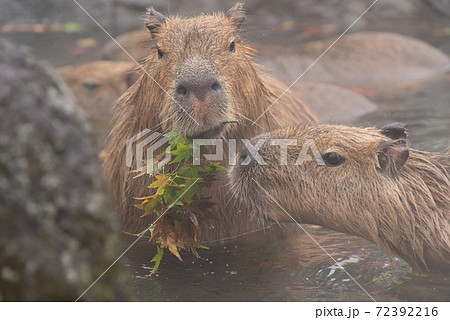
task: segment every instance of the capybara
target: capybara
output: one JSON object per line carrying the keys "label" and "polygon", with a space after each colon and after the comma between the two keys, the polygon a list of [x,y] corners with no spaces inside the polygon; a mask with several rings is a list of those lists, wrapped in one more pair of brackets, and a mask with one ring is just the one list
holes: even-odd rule
{"label": "capybara", "polygon": [[93,132],[98,145],[102,147],[112,127],[112,106],[115,100],[121,96],[137,79],[136,65],[132,62],[116,61],[93,61],[95,62],[84,63],[66,66],[58,69],[61,76],[71,91],[76,101],[86,112],[88,118],[93,128]]}
{"label": "capybara", "polygon": [[[349,88],[361,88],[365,90],[376,91],[390,90],[392,86],[400,86],[406,83],[415,82],[442,74],[450,70],[450,58],[443,52],[420,40],[403,35],[385,32],[360,32],[345,35],[341,38],[300,78],[299,82],[323,82]],[[294,81],[333,43],[335,39],[305,43],[298,48],[282,48],[275,46],[259,45],[262,52],[261,62],[270,72],[283,81],[290,84]],[[148,52],[149,38],[141,31],[136,30],[122,35],[117,38],[119,43],[137,60],[143,59]],[[111,40],[104,48],[104,57],[111,60],[129,60],[128,55]],[[313,98],[320,103],[321,95],[317,95]],[[313,110],[314,106],[308,105]],[[301,83],[297,87],[301,89]]]}
{"label": "capybara", "polygon": [[[326,83],[312,82],[297,82],[290,90],[302,99],[317,116],[320,122],[335,124],[354,124],[360,117],[377,110],[377,105],[362,95],[345,88],[339,86]],[[329,108],[335,104],[340,106],[336,108]]]}
{"label": "capybara", "polygon": [[[288,83],[295,81],[319,56],[332,46],[301,78],[300,81],[323,82],[350,88],[360,88],[372,91],[380,91],[391,90],[391,86],[401,86],[407,83],[416,82],[442,75],[450,70],[450,58],[441,51],[420,40],[398,34],[382,32],[361,32],[343,36],[333,45],[334,39],[325,41],[318,41],[305,44],[301,48],[290,53],[276,55],[262,61],[263,65],[272,70],[282,80]],[[278,48],[274,48],[277,53]]]}
{"label": "capybara", "polygon": [[[154,219],[140,219],[142,212],[135,208],[136,197],[146,194],[152,178],[147,175],[139,178],[126,165],[126,141],[146,128],[163,133],[176,128],[186,135],[208,138],[249,138],[269,129],[280,125],[315,121],[316,117],[288,90],[283,96],[286,86],[271,76],[261,71],[252,58],[254,50],[246,44],[240,35],[239,28],[245,17],[242,4],[238,3],[225,14],[219,13],[208,15],[204,14],[193,18],[165,17],[153,9],[149,9],[146,24],[153,40],[153,45],[143,67],[146,71],[128,91],[120,98],[105,161],[105,171],[122,216],[124,231],[135,232],[147,228]],[[229,195],[225,194],[226,175],[222,175],[207,192],[216,204],[216,221],[214,229],[203,230],[200,239],[216,239],[245,232],[254,227],[246,213],[237,213],[237,209],[229,204]],[[239,124],[223,124],[230,120],[239,120]]]}
{"label": "capybara", "polygon": [[373,128],[361,128],[322,124],[301,125],[296,127],[286,127],[270,131],[252,139],[252,144],[261,139],[290,139],[292,145],[283,150],[266,141],[258,151],[260,166],[256,156],[248,158],[250,152],[244,149],[240,155],[239,164],[231,169],[229,176],[233,193],[241,200],[242,210],[248,209],[258,216],[281,222],[292,222],[321,225],[334,230],[359,236],[373,242],[386,252],[398,254],[416,270],[450,273],[450,156],[448,150],[442,153],[429,153],[408,148],[406,144],[406,133],[403,126],[397,123],[379,129]]}
{"label": "capybara", "polygon": [[[131,57],[135,60],[139,62],[143,61],[148,55],[149,51],[151,48],[151,37],[147,29],[142,28],[134,31],[127,32],[116,37],[115,40],[111,40],[106,43],[102,50],[102,59],[106,60],[127,61],[132,61]],[[117,45],[119,42],[120,46]]]}
{"label": "capybara", "polygon": [[[311,110],[316,114],[320,121],[324,121],[330,123],[350,123],[359,117],[372,111],[376,110],[376,105],[360,94],[338,86],[326,83],[314,82],[299,82],[289,90],[306,103]],[[129,54],[137,61],[142,61],[148,53],[151,46],[151,39],[148,30],[143,30],[139,29],[122,34],[115,39],[126,51],[119,47],[115,41],[110,41],[103,47],[103,58],[109,60],[120,60],[131,61]],[[297,72],[296,77],[300,76],[304,70],[297,69],[294,71],[290,70],[286,71],[286,65],[282,59],[269,59],[263,59],[263,61],[267,61],[267,65],[272,66],[269,71],[278,77],[287,79],[294,82],[293,73]],[[328,107],[330,102],[341,107],[332,110]],[[293,56],[287,56],[288,62]],[[296,59],[303,60],[302,56]],[[279,52],[279,47],[275,49]],[[297,60],[294,65],[299,63]]]}

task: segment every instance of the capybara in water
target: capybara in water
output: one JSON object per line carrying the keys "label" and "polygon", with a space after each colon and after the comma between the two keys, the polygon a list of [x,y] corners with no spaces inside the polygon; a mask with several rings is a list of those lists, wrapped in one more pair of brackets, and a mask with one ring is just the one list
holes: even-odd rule
{"label": "capybara in water", "polygon": [[[148,55],[149,51],[151,48],[151,37],[148,30],[142,28],[134,31],[127,32],[116,37],[115,40],[111,40],[106,43],[102,50],[102,59],[106,60],[127,61],[131,61],[130,55],[137,61],[143,61]],[[117,45],[118,42],[120,46]]]}
{"label": "capybara in water", "polygon": [[137,78],[136,66],[134,62],[114,61],[93,61],[95,62],[84,63],[66,66],[58,69],[61,76],[71,91],[78,104],[84,109],[93,128],[93,132],[98,145],[102,146],[112,127],[112,106],[115,100],[121,96],[134,82]]}
{"label": "capybara in water", "polygon": [[[350,90],[326,83],[314,82],[300,82],[290,89],[298,97],[307,104],[310,109],[318,116],[319,120],[331,123],[349,123],[361,116],[372,111],[376,110],[376,105],[361,95]],[[120,60],[131,61],[129,54],[137,61],[142,61],[148,53],[151,46],[151,39],[148,31],[139,29],[122,34],[115,39],[126,51],[119,47],[115,41],[109,41],[105,46],[103,50],[103,58],[109,60]],[[286,64],[280,59],[275,58],[273,59],[266,59],[268,65],[271,66],[270,70],[276,77],[285,78],[293,82],[305,70],[296,69],[296,71],[286,70]],[[333,104],[341,106],[330,111],[329,105],[330,100]],[[299,61],[295,61],[293,65],[298,65]],[[293,72],[297,72],[295,78],[293,78]],[[288,56],[286,60],[292,59],[292,56]],[[301,61],[303,57],[296,57]]]}
{"label": "capybara in water", "polygon": [[[229,175],[233,192],[241,201],[242,206],[257,215],[280,222],[292,222],[321,225],[337,231],[353,234],[368,239],[387,252],[397,254],[417,270],[450,273],[450,156],[448,151],[441,153],[429,153],[408,148],[405,139],[406,135],[404,127],[399,124],[388,125],[381,130],[373,128],[362,128],[320,124],[277,129],[253,138],[253,144],[260,139],[292,139],[289,147],[282,152],[266,141],[258,151],[262,165],[258,165],[256,156],[246,165],[249,151],[243,149],[238,165],[232,168]],[[305,153],[310,149],[312,155]]]}
{"label": "capybara in water", "polygon": [[[304,104],[288,91],[282,95],[287,87],[271,76],[261,71],[252,58],[254,50],[245,44],[238,31],[244,19],[243,5],[238,3],[225,14],[201,15],[193,18],[165,17],[153,9],[149,9],[146,25],[153,40],[153,45],[143,67],[146,71],[137,81],[118,101],[118,108],[105,161],[105,171],[122,216],[124,231],[135,232],[147,228],[154,219],[140,219],[142,212],[134,207],[134,198],[146,194],[152,178],[147,175],[137,178],[135,173],[126,166],[126,141],[146,128],[162,133],[176,128],[188,136],[200,136],[206,138],[250,138],[268,129],[282,125],[316,121],[315,117]],[[229,200],[225,192],[226,175],[222,175],[207,192],[217,204],[215,229],[202,230],[201,239],[216,239],[245,232],[254,227],[250,220],[250,216],[243,213],[238,214],[236,208],[228,204]],[[223,124],[230,120],[240,120],[238,125]]]}
{"label": "capybara in water", "polygon": [[[322,82],[329,83],[349,88],[360,88],[372,91],[380,91],[391,90],[393,86],[400,86],[408,83],[412,83],[442,75],[450,70],[450,58],[441,51],[420,40],[398,34],[382,32],[362,32],[343,36],[333,45],[334,39],[325,41],[309,42],[293,52],[264,59],[262,63],[267,67],[275,72],[280,79],[288,83],[293,82],[324,52],[331,47],[310,69],[299,81]],[[274,48],[278,53],[278,48]]]}
{"label": "capybara in water", "polygon": [[[345,35],[337,41],[327,53],[322,57],[301,77],[300,82],[323,82],[349,88],[361,88],[365,90],[378,91],[390,90],[394,86],[435,77],[450,70],[450,58],[441,51],[420,40],[403,35],[385,32],[360,32],[352,34]],[[261,63],[273,74],[286,83],[292,83],[333,43],[334,39],[306,43],[298,48],[281,48],[277,46],[269,46],[259,45],[262,52]],[[143,31],[136,30],[119,36],[116,40],[137,60],[143,59],[148,52],[149,38]],[[104,48],[104,57],[111,60],[129,60],[128,55],[111,40]],[[320,103],[321,94],[313,97]],[[296,86],[301,89],[302,83]],[[313,110],[314,106],[308,105]]]}

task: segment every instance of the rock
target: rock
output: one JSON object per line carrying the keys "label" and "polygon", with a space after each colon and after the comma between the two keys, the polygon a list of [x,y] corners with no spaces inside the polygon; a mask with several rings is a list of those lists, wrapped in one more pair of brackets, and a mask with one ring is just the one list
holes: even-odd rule
{"label": "rock", "polygon": [[[111,209],[110,200],[105,191],[101,167],[98,162],[95,150],[88,137],[85,121],[81,112],[69,97],[67,90],[53,70],[45,63],[37,61],[25,48],[4,40],[0,41],[0,166],[0,301],[73,301],[120,255],[119,232],[116,215]],[[127,298],[125,276],[119,266],[115,266],[84,296],[83,300],[118,300]]]}

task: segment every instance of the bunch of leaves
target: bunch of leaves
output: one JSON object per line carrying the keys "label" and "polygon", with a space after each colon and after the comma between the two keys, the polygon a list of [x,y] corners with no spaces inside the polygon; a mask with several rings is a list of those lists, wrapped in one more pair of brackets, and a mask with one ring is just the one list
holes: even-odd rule
{"label": "bunch of leaves", "polygon": [[[165,151],[154,159],[154,181],[148,186],[152,191],[152,195],[136,198],[142,202],[135,206],[144,211],[142,217],[156,215],[156,220],[150,227],[142,231],[139,235],[150,231],[151,235],[150,241],[155,238],[157,246],[157,253],[151,261],[155,263],[151,275],[157,271],[166,248],[182,262],[179,250],[182,249],[193,252],[194,256],[199,257],[197,249],[209,249],[197,241],[198,233],[205,227],[212,227],[213,214],[211,210],[215,204],[201,194],[202,189],[215,180],[218,174],[226,169],[218,163],[203,161],[198,165],[193,165],[193,149],[192,140],[188,139],[177,130],[165,134],[169,138],[170,150]],[[168,170],[164,167],[159,168],[158,164],[168,152],[171,156],[170,169]],[[139,177],[146,173],[145,169],[140,169]]]}

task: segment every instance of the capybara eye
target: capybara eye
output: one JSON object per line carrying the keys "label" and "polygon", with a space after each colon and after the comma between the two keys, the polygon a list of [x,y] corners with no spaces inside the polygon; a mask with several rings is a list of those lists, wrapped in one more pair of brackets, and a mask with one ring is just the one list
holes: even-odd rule
{"label": "capybara eye", "polygon": [[92,90],[94,90],[98,89],[100,86],[100,84],[96,82],[92,81],[86,81],[82,82],[82,84],[86,89],[94,91]]}
{"label": "capybara eye", "polygon": [[159,47],[157,50],[158,54],[158,58],[161,59],[163,58],[164,54],[164,53]]}
{"label": "capybara eye", "polygon": [[230,44],[229,49],[230,52],[234,53],[235,51],[235,43],[233,40]]}
{"label": "capybara eye", "polygon": [[324,154],[322,157],[326,165],[330,167],[335,167],[341,165],[345,160],[345,158],[335,152],[331,152]]}

